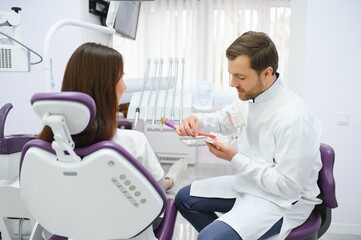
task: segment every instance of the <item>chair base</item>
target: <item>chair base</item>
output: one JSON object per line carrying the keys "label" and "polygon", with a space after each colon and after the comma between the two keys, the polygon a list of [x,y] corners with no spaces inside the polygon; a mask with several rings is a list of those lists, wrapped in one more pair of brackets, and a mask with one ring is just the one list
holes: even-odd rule
{"label": "chair base", "polygon": [[[14,235],[19,232],[19,226],[14,222],[24,221],[21,223],[23,232],[31,231],[32,226],[34,225],[34,221],[28,211],[25,209],[20,197],[19,178],[15,176],[12,180],[6,181],[2,181],[0,184],[0,224],[1,240],[11,240]],[[24,219],[26,222],[30,221],[30,227],[25,224]]]}

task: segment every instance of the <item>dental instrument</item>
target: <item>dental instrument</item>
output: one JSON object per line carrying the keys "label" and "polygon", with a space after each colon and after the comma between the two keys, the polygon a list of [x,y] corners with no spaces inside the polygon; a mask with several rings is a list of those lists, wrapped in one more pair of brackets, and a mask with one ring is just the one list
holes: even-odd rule
{"label": "dental instrument", "polygon": [[175,101],[177,85],[178,75],[178,58],[175,58],[174,71],[175,80],[173,81],[175,82],[174,85],[173,97],[172,101],[171,114],[171,121],[174,121],[175,119],[174,115]]}
{"label": "dental instrument", "polygon": [[155,120],[156,116],[156,109],[158,105],[158,101],[160,89],[161,80],[162,76],[163,60],[161,57],[159,64],[159,70],[158,81],[157,90],[155,98],[153,111],[152,120],[152,129],[154,129]]}
{"label": "dental instrument", "polygon": [[[172,69],[173,61],[171,57],[169,60],[169,65],[167,81],[167,87],[165,91],[165,95],[163,108],[162,110],[161,117],[165,117],[166,109],[167,100],[170,86],[170,84],[172,77]],[[163,124],[161,124],[161,132],[163,129]]]}
{"label": "dental instrument", "polygon": [[135,111],[134,128],[135,129],[137,128],[138,118],[139,120],[140,109],[142,102],[145,90],[149,75],[150,64],[151,62],[149,58],[147,61],[146,68],[144,76],[144,80],[143,87],[140,98],[139,99],[138,105]]}
{"label": "dental instrument", "polygon": [[[159,71],[159,65],[160,57],[153,58],[150,67],[149,77],[141,105],[137,128],[139,130],[142,130],[152,145],[152,147],[161,163],[172,163],[179,157],[186,158],[189,164],[195,164],[197,157],[197,149],[186,145],[181,141],[179,136],[173,132],[173,129],[161,125],[160,119],[163,115],[174,122],[177,126],[179,124],[180,110],[182,116],[189,116],[192,112],[192,92],[187,90],[186,79],[183,85],[184,90],[181,91],[181,57],[177,59],[174,55],[166,58],[163,58],[164,62],[162,70],[162,75],[158,100],[156,106],[154,103],[156,96]],[[135,81],[128,81],[138,88],[132,95],[128,110],[127,119],[134,124],[135,115],[135,111],[138,104],[141,94],[143,80],[143,76]],[[167,82],[168,68],[168,63],[169,57],[173,59],[172,70],[172,81]],[[162,113],[163,103],[167,88],[169,89],[165,111],[165,114]],[[204,137],[199,136],[195,138],[190,137],[205,146]],[[155,75],[153,72],[154,68],[153,63],[155,59],[158,59],[157,71]],[[150,124],[152,117],[153,107],[156,107],[154,118],[154,125]],[[158,141],[161,137],[168,143],[164,146],[164,141]],[[142,120],[144,124],[141,129],[140,122]],[[186,71],[183,76],[186,77]],[[128,92],[128,83],[127,90]]]}
{"label": "dental instrument", "polygon": [[162,124],[164,124],[169,127],[175,130],[176,128],[176,127],[173,121],[172,120],[168,120],[166,117],[162,117],[160,120]]}
{"label": "dental instrument", "polygon": [[154,75],[152,79],[152,83],[149,94],[146,106],[145,105],[145,110],[144,119],[143,117],[144,124],[146,124],[148,115],[148,111],[150,102],[152,97],[153,91],[155,84],[156,80],[158,63],[158,59],[157,58],[154,62]]}
{"label": "dental instrument", "polygon": [[181,94],[180,107],[179,118],[179,122],[181,123],[183,119],[183,101],[184,85],[184,70],[185,60],[186,59],[182,58],[182,69],[181,86]]}

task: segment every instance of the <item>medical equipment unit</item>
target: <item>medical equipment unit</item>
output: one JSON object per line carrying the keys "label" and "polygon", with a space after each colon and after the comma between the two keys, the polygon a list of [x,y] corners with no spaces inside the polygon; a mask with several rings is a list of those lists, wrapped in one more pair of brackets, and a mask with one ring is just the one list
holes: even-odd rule
{"label": "medical equipment unit", "polygon": [[[0,72],[29,72],[31,69],[31,65],[37,64],[42,61],[42,57],[37,53],[23,44],[21,41],[21,30],[20,26],[21,20],[21,16],[20,14],[21,8],[17,7],[13,7],[11,11],[8,12],[4,11],[0,11],[0,27],[5,26],[9,26],[13,28],[13,37],[10,36],[0,31]],[[31,52],[38,56],[40,60],[31,64],[30,53]]]}
{"label": "medical equipment unit", "polygon": [[[189,115],[191,112],[192,93],[184,91],[184,59],[171,58],[169,61],[160,59],[147,60],[143,81],[138,81],[138,79],[124,79],[127,86],[127,92],[133,92],[128,111],[127,118],[130,122],[133,122],[133,129],[140,130],[144,132],[148,139],[159,160],[163,163],[172,163],[181,158],[186,158],[189,164],[195,164],[196,160],[196,149],[183,144],[173,129],[165,128],[160,121],[161,117],[166,116],[173,121],[178,124],[183,117]],[[139,18],[139,12],[142,1],[112,1],[108,2],[97,0],[89,0],[89,12],[99,16],[103,25],[115,31],[115,34],[131,39],[136,39],[137,26]],[[168,71],[166,76],[162,76],[163,66],[168,66]],[[180,83],[177,83],[178,75],[181,75]],[[178,65],[181,65],[182,70],[178,73]],[[181,89],[176,89],[178,85]]]}
{"label": "medical equipment unit", "polygon": [[[197,147],[190,147],[183,143],[173,128],[166,126],[160,119],[166,118],[176,125],[182,121],[184,116],[190,115],[192,111],[192,93],[184,90],[184,73],[185,59],[170,58],[166,61],[162,58],[157,59],[148,59],[145,71],[142,91],[133,93],[130,103],[127,116],[128,120],[133,122],[133,128],[142,130],[147,137],[153,149],[161,163],[172,163],[182,158],[187,160],[188,164],[194,165],[196,163]],[[163,75],[163,66],[167,71]]]}
{"label": "medical equipment unit", "polygon": [[173,197],[165,195],[164,191],[143,165],[127,152],[124,148],[110,140],[100,142],[81,148],[76,148],[71,136],[82,132],[92,125],[96,112],[96,104],[90,96],[80,92],[61,92],[59,93],[39,93],[32,96],[31,103],[35,112],[43,122],[51,128],[54,134],[54,141],[51,143],[38,139],[30,141],[24,146],[20,169],[20,185],[21,198],[26,208],[34,218],[36,222],[30,238],[34,240],[40,239],[44,229],[55,235],[51,239],[65,238],[82,240],[121,239],[134,237],[148,227],[152,227],[152,223],[162,215],[163,219],[155,234],[158,239],[167,240],[171,239],[176,218],[176,211]]}
{"label": "medical equipment unit", "polygon": [[17,134],[5,136],[4,133],[6,119],[13,106],[10,102],[0,108],[0,232],[2,240],[9,240],[15,238],[21,237],[21,239],[25,239],[30,236],[31,229],[34,224],[30,214],[24,207],[20,199],[19,178],[19,168],[22,148],[25,144],[27,142],[35,138],[35,135]]}

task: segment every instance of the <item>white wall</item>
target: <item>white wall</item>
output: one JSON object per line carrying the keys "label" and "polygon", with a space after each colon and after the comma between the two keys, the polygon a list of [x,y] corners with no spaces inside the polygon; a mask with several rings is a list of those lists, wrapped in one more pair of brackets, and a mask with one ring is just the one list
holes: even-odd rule
{"label": "white wall", "polygon": [[[301,95],[311,106],[323,123],[324,129],[323,142],[330,144],[335,150],[336,155],[335,168],[336,190],[339,207],[333,211],[333,219],[330,231],[335,232],[361,234],[361,213],[359,205],[361,201],[361,189],[359,185],[361,178],[360,134],[361,130],[361,95],[358,90],[361,89],[361,76],[359,72],[361,65],[361,1],[357,0],[292,0],[292,17],[290,55],[290,73],[289,86]],[[350,125],[337,125],[337,119],[338,113],[349,113],[351,118]]]}
{"label": "white wall", "polygon": [[[75,1],[71,0],[55,1],[50,1],[34,0],[30,1],[24,0],[0,0],[0,11],[10,11],[12,7],[18,7],[22,8],[21,14],[22,42],[27,46],[43,56],[44,54],[44,39],[50,27],[56,22],[64,18],[68,18],[90,22],[98,24],[99,18],[88,12],[88,0]],[[37,92],[41,92],[45,90],[44,83],[43,62],[36,65],[32,65],[30,72],[20,73],[10,73],[0,72],[0,107],[7,103],[11,103],[13,107],[8,116],[5,127],[5,135],[29,133],[36,134],[41,128],[42,124],[32,111],[30,103],[30,99],[33,94]],[[71,54],[82,42],[89,41],[99,42],[106,44],[108,39],[106,35],[72,26],[64,26],[58,30],[54,36],[50,51],[53,59],[55,90],[60,90],[65,65]],[[12,36],[12,28],[3,26],[0,31]],[[32,54],[32,62],[38,61],[38,57]]]}

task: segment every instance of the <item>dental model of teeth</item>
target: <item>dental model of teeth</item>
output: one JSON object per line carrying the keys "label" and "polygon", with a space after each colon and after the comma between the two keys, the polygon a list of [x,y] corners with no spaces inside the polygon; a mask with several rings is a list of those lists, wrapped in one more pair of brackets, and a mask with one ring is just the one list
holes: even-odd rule
{"label": "dental model of teeth", "polygon": [[238,136],[236,135],[223,135],[219,133],[216,133],[212,132],[210,133],[216,137],[214,138],[210,138],[208,137],[205,141],[213,144],[214,140],[215,141],[219,142],[225,145],[232,145],[237,140]]}
{"label": "dental model of teeth", "polygon": [[221,142],[223,144],[228,145],[232,145],[237,140],[238,136],[242,133],[245,122],[243,117],[240,111],[234,108],[232,108],[228,111],[227,112],[227,116],[230,124],[235,127],[237,128],[237,134],[235,135],[223,135],[219,133],[211,133],[211,134],[216,136],[217,137],[213,139],[207,138],[206,140],[207,142],[212,143],[215,141]]}
{"label": "dental model of teeth", "polygon": [[227,111],[227,116],[229,121],[231,125],[237,128],[239,132],[237,133],[239,134],[241,133],[245,124],[245,122],[241,112],[238,110],[232,107],[231,109]]}

